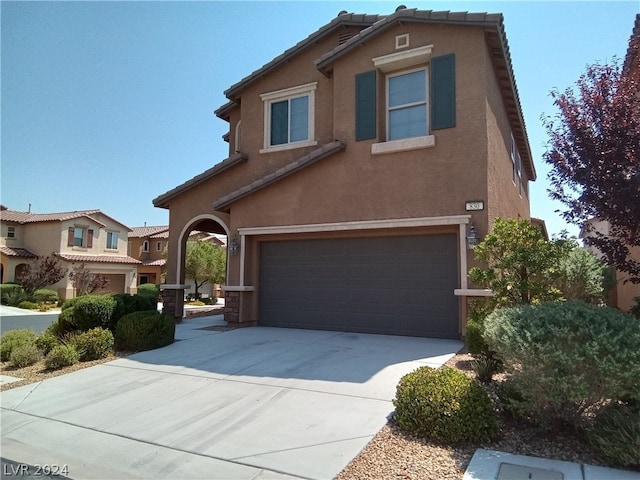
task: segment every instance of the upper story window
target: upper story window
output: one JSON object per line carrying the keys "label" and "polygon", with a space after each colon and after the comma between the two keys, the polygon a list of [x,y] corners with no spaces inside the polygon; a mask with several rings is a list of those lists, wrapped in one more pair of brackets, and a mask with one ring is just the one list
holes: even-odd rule
{"label": "upper story window", "polygon": [[156,244],[156,251],[160,252],[161,250],[162,252],[162,242],[160,241],[159,240]]}
{"label": "upper story window", "polygon": [[93,238],[93,230],[82,226],[75,226],[73,227],[69,227],[68,232],[68,241],[67,246],[74,247],[88,248],[92,248]]}
{"label": "upper story window", "polygon": [[[371,147],[371,154],[381,154],[432,147],[436,144],[433,130],[456,127],[455,74],[455,57],[454,53],[432,58],[433,45],[427,45],[373,58],[373,63],[376,69],[356,75],[356,140],[379,139]],[[378,110],[376,104],[377,88],[384,88],[385,105]],[[378,127],[379,118],[383,119],[385,128]]]}
{"label": "upper story window", "polygon": [[149,252],[149,241],[147,240],[145,240],[142,245],[142,251],[145,252]]}
{"label": "upper story window", "polygon": [[315,106],[315,93],[317,82],[260,95],[264,103],[265,127],[263,152],[292,148],[302,147],[317,144],[314,140],[315,130],[314,120]]}
{"label": "upper story window", "polygon": [[424,136],[428,135],[427,116],[427,72],[425,68],[413,71],[400,73],[387,76],[387,137],[388,141]]}
{"label": "upper story window", "polygon": [[7,238],[10,238],[15,239],[16,237],[16,231],[15,226],[8,226],[7,229]]}
{"label": "upper story window", "polygon": [[109,249],[118,249],[118,233],[116,232],[107,232],[106,248]]}

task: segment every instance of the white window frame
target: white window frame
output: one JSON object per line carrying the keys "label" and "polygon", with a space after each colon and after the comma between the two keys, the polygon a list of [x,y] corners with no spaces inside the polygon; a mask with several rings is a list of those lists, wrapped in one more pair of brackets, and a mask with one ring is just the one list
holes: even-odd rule
{"label": "white window frame", "polygon": [[[111,250],[117,250],[118,248],[119,237],[119,233],[115,231],[107,231],[106,238],[106,249]],[[110,246],[110,239],[111,241],[111,245],[113,245],[113,239],[115,235],[115,248],[114,246]]]}
{"label": "white window frame", "polygon": [[[421,138],[429,135],[429,71],[427,67],[421,67],[394,73],[386,76],[385,81],[385,92],[386,106],[385,104],[386,137],[389,142],[409,140],[415,138]],[[425,97],[423,101],[405,104],[391,108],[389,104],[389,100],[390,90],[389,86],[391,79],[414,73],[422,70],[425,74],[425,82],[424,86],[425,90]],[[390,115],[391,111],[404,109],[420,105],[424,105],[426,119],[424,135],[420,135],[409,137],[405,137],[393,140],[388,140],[390,137]]]}
{"label": "white window frame", "polygon": [[16,238],[16,227],[11,225],[7,227],[7,238],[14,239]]}
{"label": "white window frame", "polygon": [[[433,44],[419,47],[378,57],[372,58],[375,67],[380,71],[386,74],[385,83],[385,106],[386,134],[385,141],[371,144],[371,154],[375,155],[399,152],[426,148],[435,146],[435,136],[430,133],[430,104],[429,65],[433,48]],[[389,141],[388,100],[388,79],[391,75],[395,76],[409,73],[418,70],[425,70],[427,123],[425,136],[413,137]]]}
{"label": "white window frame", "polygon": [[[264,104],[264,148],[260,150],[260,153],[268,153],[283,150],[317,145],[317,141],[315,141],[315,92],[317,88],[317,82],[311,83],[272,92],[261,94],[260,97]],[[304,96],[308,96],[308,134],[306,140],[275,145],[271,145],[271,105],[280,102]]]}
{"label": "white window frame", "polygon": [[516,164],[517,150],[514,136],[511,133],[511,152],[510,156],[512,169],[512,181],[515,187],[516,183]]}

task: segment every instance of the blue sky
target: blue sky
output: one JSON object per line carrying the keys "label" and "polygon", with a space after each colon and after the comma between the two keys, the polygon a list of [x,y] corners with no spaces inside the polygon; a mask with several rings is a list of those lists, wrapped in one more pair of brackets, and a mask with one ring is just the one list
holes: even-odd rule
{"label": "blue sky", "polygon": [[212,112],[225,103],[224,90],[327,23],[342,10],[358,13],[391,14],[401,2],[410,8],[440,10],[503,13],[515,74],[539,179],[531,185],[532,215],[544,219],[552,235],[564,229],[576,235],[577,227],[566,225],[555,211],[562,206],[548,200],[547,166],[541,161],[547,139],[540,117],[557,113],[548,94],[553,87],[562,90],[573,86],[588,64],[623,58],[640,2],[550,2],[464,2],[460,1],[368,2],[363,1],[285,2],[185,2],[15,2],[1,1],[1,203],[12,209],[41,213],[98,208],[128,226],[168,224],[168,210],[154,208],[151,200],[225,159],[229,148],[222,138],[229,126]]}

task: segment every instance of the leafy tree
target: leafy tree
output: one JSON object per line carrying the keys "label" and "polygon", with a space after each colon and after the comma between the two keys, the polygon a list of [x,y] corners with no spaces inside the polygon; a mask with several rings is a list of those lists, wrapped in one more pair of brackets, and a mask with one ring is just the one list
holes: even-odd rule
{"label": "leafy tree", "polygon": [[609,264],[630,275],[630,282],[640,283],[640,263],[630,257],[630,249],[640,244],[640,36],[634,35],[630,40],[624,64],[615,58],[610,64],[588,66],[586,72],[576,82],[578,93],[568,88],[563,94],[554,89],[551,95],[560,112],[554,117],[542,118],[550,139],[548,151],[544,155],[544,160],[552,167],[548,177],[551,183],[550,196],[564,204],[568,209],[561,214],[566,220],[587,229],[591,218],[606,221],[611,225],[608,235],[595,231],[584,240],[598,249]]}
{"label": "leafy tree", "polygon": [[195,298],[200,299],[199,289],[207,282],[214,283],[223,283],[226,273],[226,251],[208,241],[187,241],[185,270],[186,276],[194,280],[195,288]]}
{"label": "leafy tree", "polygon": [[576,245],[565,257],[560,260],[559,268],[561,274],[557,285],[565,300],[581,300],[588,303],[598,304],[602,302],[607,289],[613,286],[607,284],[609,277],[606,265],[596,257],[593,253],[586,249]]}
{"label": "leafy tree", "polygon": [[562,293],[557,287],[557,282],[563,272],[558,268],[562,258],[570,251],[574,243],[564,238],[548,241],[544,238],[540,229],[526,220],[505,220],[497,218],[492,233],[487,235],[483,241],[474,248],[475,256],[484,266],[471,268],[469,275],[473,282],[493,291],[495,295],[488,301],[492,304],[488,310],[495,308],[561,299]]}
{"label": "leafy tree", "polygon": [[17,275],[17,279],[24,291],[28,296],[32,296],[36,290],[50,286],[55,284],[64,278],[66,271],[60,264],[59,258],[54,255],[56,254],[51,254],[38,262],[35,268],[28,264],[23,271]]}
{"label": "leafy tree", "polygon": [[93,273],[88,270],[84,262],[83,262],[77,267],[76,267],[70,272],[69,277],[72,284],[76,290],[76,295],[80,296],[93,293],[101,290],[105,288],[110,284],[110,280],[107,275],[98,273]]}

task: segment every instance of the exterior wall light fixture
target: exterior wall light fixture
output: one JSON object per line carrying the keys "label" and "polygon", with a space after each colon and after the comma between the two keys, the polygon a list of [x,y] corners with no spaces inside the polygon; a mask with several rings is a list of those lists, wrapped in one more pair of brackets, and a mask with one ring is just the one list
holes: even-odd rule
{"label": "exterior wall light fixture", "polygon": [[470,227],[469,226],[469,231],[466,238],[467,242],[467,248],[471,250],[473,250],[475,246],[479,243],[479,239],[478,234],[476,228],[472,223]]}
{"label": "exterior wall light fixture", "polygon": [[232,256],[236,256],[238,253],[239,247],[239,243],[236,235],[235,234],[229,246],[229,251]]}

